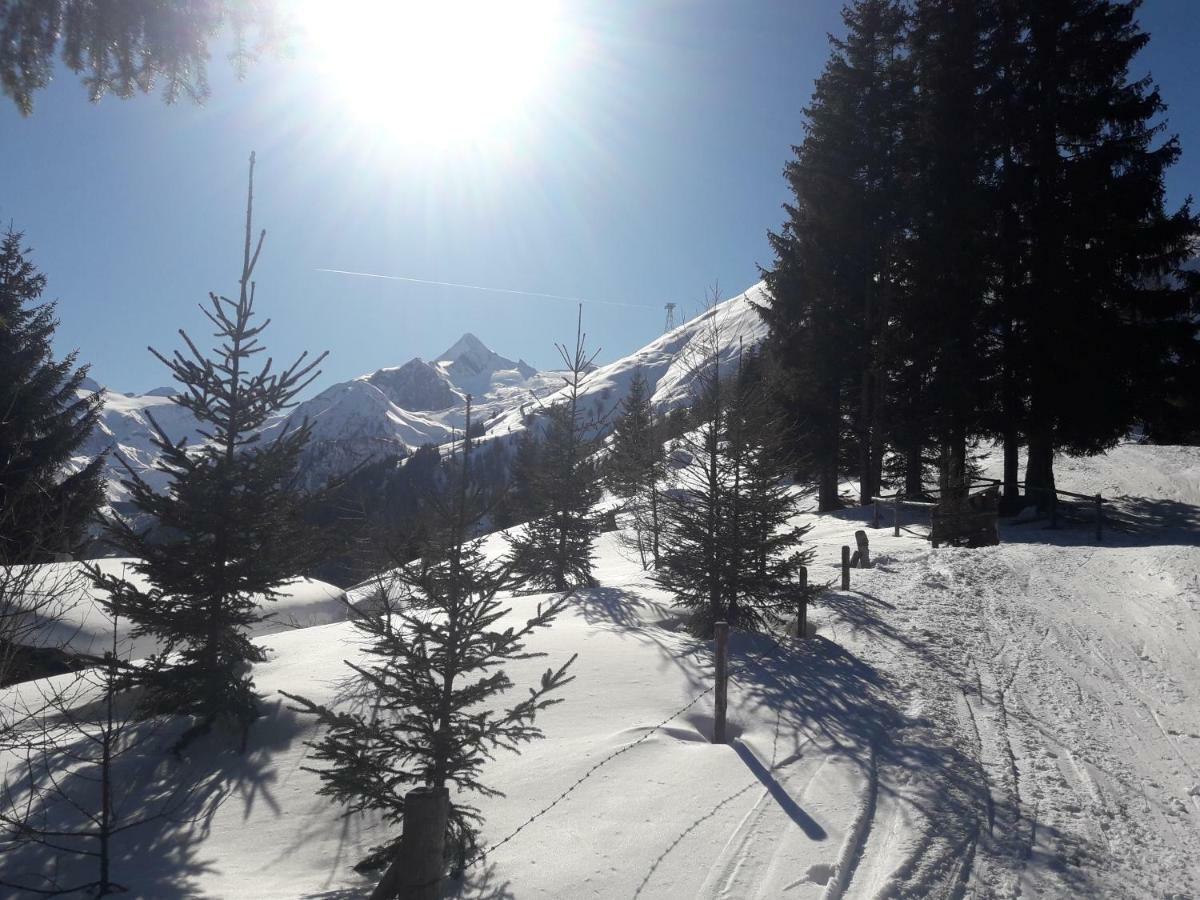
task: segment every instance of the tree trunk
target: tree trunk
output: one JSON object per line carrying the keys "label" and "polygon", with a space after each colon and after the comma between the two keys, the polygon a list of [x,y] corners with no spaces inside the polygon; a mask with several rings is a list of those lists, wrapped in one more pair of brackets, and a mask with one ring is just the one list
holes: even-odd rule
{"label": "tree trunk", "polygon": [[870,370],[863,370],[861,382],[859,419],[860,463],[859,481],[860,489],[860,505],[869,505],[873,500],[876,492],[872,480],[872,474],[874,470],[872,454],[875,438],[873,407],[874,395]]}
{"label": "tree trunk", "polygon": [[820,433],[814,443],[817,448],[818,490],[818,512],[826,512],[841,509],[839,473],[841,418],[841,391],[835,383],[829,387],[826,399],[828,405],[823,411],[822,421],[819,426]]}
{"label": "tree trunk", "polygon": [[1026,473],[1026,489],[1029,500],[1037,505],[1039,510],[1048,511],[1054,502],[1055,483],[1053,469],[1054,446],[1051,429],[1041,426],[1031,429],[1029,437],[1029,449]]}
{"label": "tree trunk", "polygon": [[1011,514],[1018,512],[1021,504],[1019,470],[1019,452],[1020,442],[1019,435],[1015,426],[1006,423],[1003,441],[1003,492],[1000,507],[1002,513]]}
{"label": "tree trunk", "polygon": [[914,447],[910,447],[905,454],[904,487],[904,494],[908,497],[917,497],[924,493],[923,479],[924,475],[924,465],[922,448],[919,444]]}
{"label": "tree trunk", "polygon": [[872,499],[878,496],[882,485],[884,445],[884,424],[883,417],[884,401],[883,378],[879,370],[874,370],[872,378],[873,412],[872,422],[870,458],[871,467],[870,474],[872,489],[871,494]]}

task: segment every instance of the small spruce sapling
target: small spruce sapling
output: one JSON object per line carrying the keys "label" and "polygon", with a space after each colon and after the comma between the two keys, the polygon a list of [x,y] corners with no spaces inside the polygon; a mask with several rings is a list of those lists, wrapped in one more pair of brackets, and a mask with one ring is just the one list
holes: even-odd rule
{"label": "small spruce sapling", "polygon": [[307,503],[294,484],[300,455],[310,435],[309,423],[265,437],[262,430],[269,420],[294,404],[296,398],[320,373],[316,368],[326,354],[307,362],[307,352],[281,372],[272,372],[272,359],[255,366],[251,360],[264,350],[258,339],[270,321],[254,324],[255,283],[252,278],[266,232],[252,243],[254,157],[251,153],[240,291],[236,301],[212,293],[203,311],[214,327],[218,344],[210,356],[202,352],[185,332],[179,331],[188,349],[169,358],[152,349],[183,389],[171,400],[196,416],[205,442],[192,448],[172,441],[148,413],[161,459],[155,466],[169,479],[165,491],[155,490],[127,463],[125,485],[135,506],[158,522],[159,537],[153,537],[117,515],[107,520],[107,539],[121,551],[140,560],[131,567],[149,582],[148,588],[92,568],[93,580],[135,625],[133,635],[154,634],[163,647],[133,674],[146,687],[142,706],[147,713],[167,711],[193,716],[195,723],[181,736],[177,751],[221,720],[241,726],[243,736],[258,712],[250,665],[265,660],[265,650],[251,641],[246,630],[266,617],[259,604],[276,598],[279,587],[315,562],[317,545],[302,517]]}
{"label": "small spruce sapling", "polygon": [[596,416],[588,417],[581,408],[580,385],[599,351],[590,354],[585,348],[586,335],[582,332],[580,312],[575,345],[571,351],[564,345],[555,345],[566,367],[564,397],[541,412],[545,420],[544,435],[539,448],[540,471],[534,473],[534,493],[542,505],[542,516],[510,535],[509,561],[514,578],[523,586],[556,591],[592,584],[592,542],[600,526],[593,508],[602,496],[598,473],[590,457],[601,423]]}
{"label": "small spruce sapling", "polygon": [[640,366],[635,372],[628,393],[621,403],[621,412],[614,426],[605,467],[605,480],[615,494],[626,499],[626,508],[633,523],[633,535],[630,542],[637,551],[644,569],[659,562],[661,531],[659,485],[665,475],[664,430],[655,419],[650,401],[650,391]]}
{"label": "small spruce sapling", "polygon": [[[546,655],[525,650],[525,642],[535,630],[546,627],[565,606],[562,599],[544,607],[522,624],[505,624],[509,612],[495,597],[510,582],[508,566],[489,561],[482,552],[481,541],[470,537],[483,512],[471,482],[472,446],[468,436],[463,442],[460,465],[443,488],[436,521],[425,541],[421,559],[400,565],[379,577],[374,594],[361,609],[350,607],[355,627],[365,641],[363,664],[346,661],[372,697],[373,708],[361,712],[331,709],[305,697],[285,693],[298,711],[316,716],[328,731],[312,745],[312,758],[328,765],[312,769],[323,781],[320,792],[345,804],[349,812],[378,811],[388,824],[402,825],[405,793],[418,786],[452,787],[447,847],[457,854],[458,866],[475,846],[481,818],[477,808],[457,798],[461,793],[501,796],[481,780],[485,763],[499,749],[519,752],[520,745],[543,736],[534,722],[538,713],[561,700],[548,696],[574,678],[566,673],[576,656],[557,668],[548,668],[522,701],[503,709],[492,702],[515,686],[502,665]],[[400,835],[373,849],[359,868],[380,868],[395,855]]]}

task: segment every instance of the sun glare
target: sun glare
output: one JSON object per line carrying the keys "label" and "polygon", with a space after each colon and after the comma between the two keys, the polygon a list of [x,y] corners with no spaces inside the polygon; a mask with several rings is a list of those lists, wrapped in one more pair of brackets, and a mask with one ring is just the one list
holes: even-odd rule
{"label": "sun glare", "polygon": [[301,13],[306,42],[330,95],[328,99],[350,113],[364,127],[410,145],[446,146],[464,142],[476,144],[508,140],[513,132],[533,118],[547,99],[567,42],[558,3],[553,0],[428,0],[419,3],[412,0],[308,0]]}

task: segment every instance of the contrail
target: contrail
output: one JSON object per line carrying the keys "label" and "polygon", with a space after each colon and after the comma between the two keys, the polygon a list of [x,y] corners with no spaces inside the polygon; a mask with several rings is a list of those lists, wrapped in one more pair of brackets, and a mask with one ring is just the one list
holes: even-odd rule
{"label": "contrail", "polygon": [[394,275],[361,272],[327,268],[318,268],[314,271],[344,275],[398,281],[417,284],[464,289],[486,292],[559,300],[575,303],[596,304],[657,311],[657,307],[616,301],[600,300],[545,293],[441,281]]}

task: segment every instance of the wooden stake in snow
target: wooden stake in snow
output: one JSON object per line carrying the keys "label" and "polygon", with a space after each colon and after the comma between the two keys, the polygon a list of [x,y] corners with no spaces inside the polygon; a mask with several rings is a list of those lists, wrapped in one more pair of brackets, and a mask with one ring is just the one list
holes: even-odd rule
{"label": "wooden stake in snow", "polygon": [[1103,540],[1103,522],[1102,497],[1098,492],[1095,496],[1096,541],[1100,542]]}
{"label": "wooden stake in snow", "polygon": [[858,568],[871,568],[868,537],[864,530],[857,530],[855,533],[857,548]]}
{"label": "wooden stake in snow", "polygon": [[397,857],[370,896],[370,900],[436,900],[440,899],[444,868],[444,844],[447,825],[449,802],[448,789],[423,786],[405,794],[403,832]]}
{"label": "wooden stake in snow", "polygon": [[726,744],[727,687],[728,683],[728,646],[729,626],[727,622],[722,621],[715,624],[715,637],[716,653],[715,666],[716,672],[714,727],[713,744]]}
{"label": "wooden stake in snow", "polygon": [[900,495],[898,490],[894,497],[893,504],[893,514],[894,536],[898,538],[900,535],[899,515],[900,511]]}
{"label": "wooden stake in snow", "polygon": [[841,549],[842,557],[841,568],[842,566],[841,589],[845,591],[850,589],[850,559],[851,553],[849,545],[843,545]]}
{"label": "wooden stake in snow", "polygon": [[799,595],[797,617],[797,637],[803,640],[807,635],[807,605],[808,571],[806,566],[800,566],[798,573],[799,583]]}
{"label": "wooden stake in snow", "polygon": [[877,530],[880,526],[880,506],[879,499],[875,498],[873,505],[873,510],[872,527]]}

